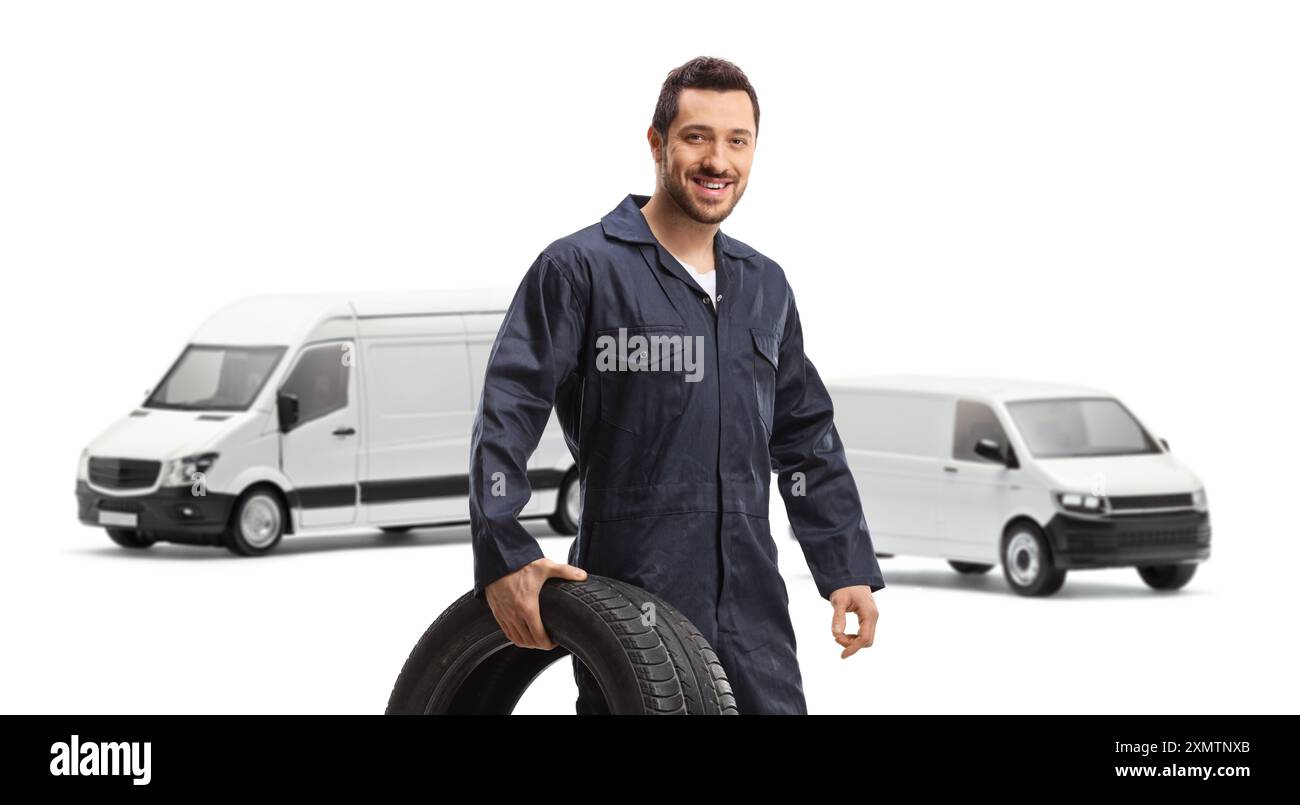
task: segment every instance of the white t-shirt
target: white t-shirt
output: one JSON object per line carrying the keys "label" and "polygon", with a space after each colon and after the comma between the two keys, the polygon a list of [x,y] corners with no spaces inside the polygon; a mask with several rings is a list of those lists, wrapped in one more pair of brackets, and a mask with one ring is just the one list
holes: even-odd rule
{"label": "white t-shirt", "polygon": [[710,304],[716,308],[716,270],[701,272],[691,265],[673,255],[707,294]]}

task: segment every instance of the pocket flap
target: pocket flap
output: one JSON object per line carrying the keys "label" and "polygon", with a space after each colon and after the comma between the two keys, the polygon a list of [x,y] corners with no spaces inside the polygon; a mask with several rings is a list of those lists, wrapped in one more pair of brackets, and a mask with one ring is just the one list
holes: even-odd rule
{"label": "pocket flap", "polygon": [[775,334],[762,328],[750,328],[756,351],[769,361],[775,370],[779,365],[779,340]]}

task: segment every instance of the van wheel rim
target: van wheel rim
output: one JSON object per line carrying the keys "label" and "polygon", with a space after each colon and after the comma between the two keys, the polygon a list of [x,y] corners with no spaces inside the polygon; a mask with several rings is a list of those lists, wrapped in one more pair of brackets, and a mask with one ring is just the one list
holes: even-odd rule
{"label": "van wheel rim", "polygon": [[271,543],[279,533],[281,520],[279,508],[273,501],[264,496],[257,496],[250,499],[245,505],[241,514],[241,533],[244,539],[251,547],[262,548]]}
{"label": "van wheel rim", "polygon": [[1038,543],[1029,533],[1019,532],[1013,536],[1009,542],[1006,554],[1007,566],[1014,581],[1021,586],[1027,586],[1033,583],[1039,575],[1042,559]]}
{"label": "van wheel rim", "polygon": [[567,487],[565,499],[565,508],[566,514],[572,523],[576,524],[580,522],[581,514],[581,506],[580,483],[576,477]]}

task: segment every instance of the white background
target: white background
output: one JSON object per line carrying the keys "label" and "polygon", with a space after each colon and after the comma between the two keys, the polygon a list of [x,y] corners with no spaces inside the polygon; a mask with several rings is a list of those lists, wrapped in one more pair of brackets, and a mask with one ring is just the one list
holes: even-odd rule
{"label": "white background", "polygon": [[[275,556],[240,561],[219,550],[166,545],[131,555],[76,521],[72,482],[79,449],[153,385],[201,320],[231,298],[266,291],[512,286],[546,243],[594,222],[629,193],[654,189],[646,132],[663,76],[694,55],[718,55],[739,63],[756,86],[763,116],[748,192],[723,229],[782,263],[799,297],[809,354],[824,376],[902,372],[1004,375],[1102,386],[1119,396],[1205,480],[1214,518],[1214,554],[1183,592],[1157,596],[1130,569],[1072,573],[1060,595],[1039,601],[1013,596],[998,573],[963,579],[938,562],[886,559],[876,645],[843,662],[829,635],[830,606],[818,597],[774,494],[773,525],[790,589],[809,708],[814,712],[1300,712],[1294,681],[1297,551],[1295,272],[1300,268],[1300,22],[1294,4],[1238,2],[652,4],[110,3],[12,2],[0,7],[0,263],[5,271],[4,536],[0,543],[0,711],[49,712],[380,712],[409,648],[433,617],[472,584],[467,530],[427,530],[395,546],[373,535],[288,539]],[[527,712],[572,711],[567,661],[547,672],[522,703]],[[562,562],[570,540],[537,530],[547,554]]]}

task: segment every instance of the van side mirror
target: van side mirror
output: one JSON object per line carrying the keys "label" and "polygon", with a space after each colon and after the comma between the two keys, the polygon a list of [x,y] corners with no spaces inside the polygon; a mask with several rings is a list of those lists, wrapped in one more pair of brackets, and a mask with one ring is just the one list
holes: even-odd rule
{"label": "van side mirror", "polygon": [[1163,447],[1166,452],[1170,452],[1170,447],[1168,441],[1164,438],[1159,438],[1158,440]]}
{"label": "van side mirror", "polygon": [[299,400],[297,395],[278,391],[276,398],[276,406],[279,428],[282,433],[287,433],[298,422],[299,414]]}
{"label": "van side mirror", "polygon": [[1010,467],[1013,466],[1010,457],[1004,454],[1001,446],[996,440],[985,438],[981,438],[976,443],[974,451],[977,455],[984,459]]}

